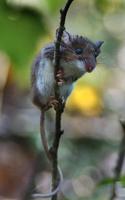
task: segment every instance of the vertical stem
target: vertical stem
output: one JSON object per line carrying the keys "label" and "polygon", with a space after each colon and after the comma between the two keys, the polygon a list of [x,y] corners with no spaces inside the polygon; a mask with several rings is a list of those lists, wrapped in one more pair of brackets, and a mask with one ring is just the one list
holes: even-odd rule
{"label": "vertical stem", "polygon": [[111,195],[110,200],[114,200],[117,196],[116,191],[116,183],[120,180],[121,170],[122,172],[122,167],[124,162],[125,152],[125,123],[124,121],[120,121],[121,124],[123,129],[123,135],[120,146],[120,150],[119,153],[118,158],[115,169],[114,172],[115,170],[115,175],[112,188],[112,192]]}
{"label": "vertical stem", "polygon": [[[66,4],[65,5],[64,9],[60,10],[60,16],[61,14],[60,21],[60,25],[57,34],[57,38],[55,44],[54,64],[55,70],[55,78],[56,82],[55,87],[55,96],[59,103],[57,108],[56,111],[55,129],[55,133],[53,142],[51,150],[52,156],[52,190],[53,190],[57,187],[58,183],[58,151],[60,139],[63,132],[61,129],[61,119],[64,108],[64,106],[60,97],[59,88],[58,83],[57,85],[57,80],[56,76],[58,71],[60,67],[60,46],[63,33],[64,29],[65,29],[64,24],[65,26],[65,21],[68,10],[70,6],[73,1],[74,0],[67,0]],[[52,198],[52,200],[57,200],[57,194],[55,194]]]}

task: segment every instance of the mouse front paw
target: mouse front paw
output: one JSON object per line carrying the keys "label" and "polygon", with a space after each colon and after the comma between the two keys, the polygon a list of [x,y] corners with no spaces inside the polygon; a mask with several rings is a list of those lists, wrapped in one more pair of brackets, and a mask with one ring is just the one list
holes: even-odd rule
{"label": "mouse front paw", "polygon": [[56,111],[57,106],[58,108],[59,102],[54,96],[51,96],[47,104],[48,107],[52,108],[53,107]]}
{"label": "mouse front paw", "polygon": [[64,84],[64,73],[63,69],[59,69],[56,76],[58,86],[60,86]]}

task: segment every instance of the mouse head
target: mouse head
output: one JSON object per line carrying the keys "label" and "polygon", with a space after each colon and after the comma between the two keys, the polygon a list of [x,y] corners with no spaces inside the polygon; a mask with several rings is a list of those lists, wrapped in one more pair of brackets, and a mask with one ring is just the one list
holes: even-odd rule
{"label": "mouse head", "polygon": [[70,35],[68,32],[64,31],[63,34],[61,46],[62,48],[62,57],[64,57],[67,62],[72,62],[77,60],[80,61],[81,65],[81,67],[83,67],[85,71],[90,72],[95,68],[96,64],[96,59],[98,55],[99,55],[101,51],[100,49],[103,43],[103,41],[98,41],[95,43],[92,42],[88,39],[81,36],[75,35]]}

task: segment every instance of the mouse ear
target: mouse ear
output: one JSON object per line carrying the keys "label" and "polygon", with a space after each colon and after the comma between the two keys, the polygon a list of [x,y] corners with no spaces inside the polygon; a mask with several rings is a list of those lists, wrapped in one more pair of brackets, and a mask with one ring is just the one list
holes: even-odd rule
{"label": "mouse ear", "polygon": [[95,44],[95,56],[97,57],[100,53],[101,52],[100,48],[104,42],[105,41],[97,41]]}
{"label": "mouse ear", "polygon": [[65,43],[69,43],[71,41],[71,37],[69,33],[67,31],[63,31],[62,41]]}
{"label": "mouse ear", "polygon": [[99,49],[100,49],[100,48],[104,42],[105,41],[97,41],[95,44],[96,48]]}
{"label": "mouse ear", "polygon": [[[64,30],[63,33],[62,37],[62,41],[65,43],[69,43],[71,41],[71,37],[69,33],[68,32]],[[58,29],[56,31],[56,36],[57,38]]]}

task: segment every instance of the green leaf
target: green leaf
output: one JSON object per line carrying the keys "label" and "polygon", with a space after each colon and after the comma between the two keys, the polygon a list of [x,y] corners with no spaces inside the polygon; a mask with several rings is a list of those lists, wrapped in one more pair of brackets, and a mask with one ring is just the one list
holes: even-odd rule
{"label": "green leaf", "polygon": [[[107,177],[109,178],[106,178],[101,181],[100,182],[98,185],[98,186],[109,185],[113,184],[115,180],[115,178]],[[117,181],[121,183],[124,188],[125,184],[125,176],[121,176],[119,181]]]}
{"label": "green leaf", "polygon": [[67,0],[60,0],[62,1],[58,0],[46,0],[50,11],[53,13],[55,13],[55,11],[58,11],[59,13],[60,7],[61,9],[64,5],[66,1]]}
{"label": "green leaf", "polygon": [[99,186],[108,185],[113,184],[114,180],[114,178],[107,177],[109,178],[105,178],[101,181],[100,182],[98,185]]}
{"label": "green leaf", "polygon": [[120,10],[124,8],[125,8],[125,2],[123,1],[118,1],[104,0],[99,1],[101,0],[95,0],[95,5],[98,10],[101,14],[111,13],[114,12],[118,12],[118,10]]}
{"label": "green leaf", "polygon": [[43,17],[37,12],[29,8],[14,8],[6,4],[5,0],[0,1],[0,50],[6,53],[10,58],[13,67],[18,78],[19,77],[20,73],[25,80],[26,76],[25,70],[27,73],[28,67],[28,65],[35,50],[38,40],[44,35],[46,31],[45,24],[43,20]]}

